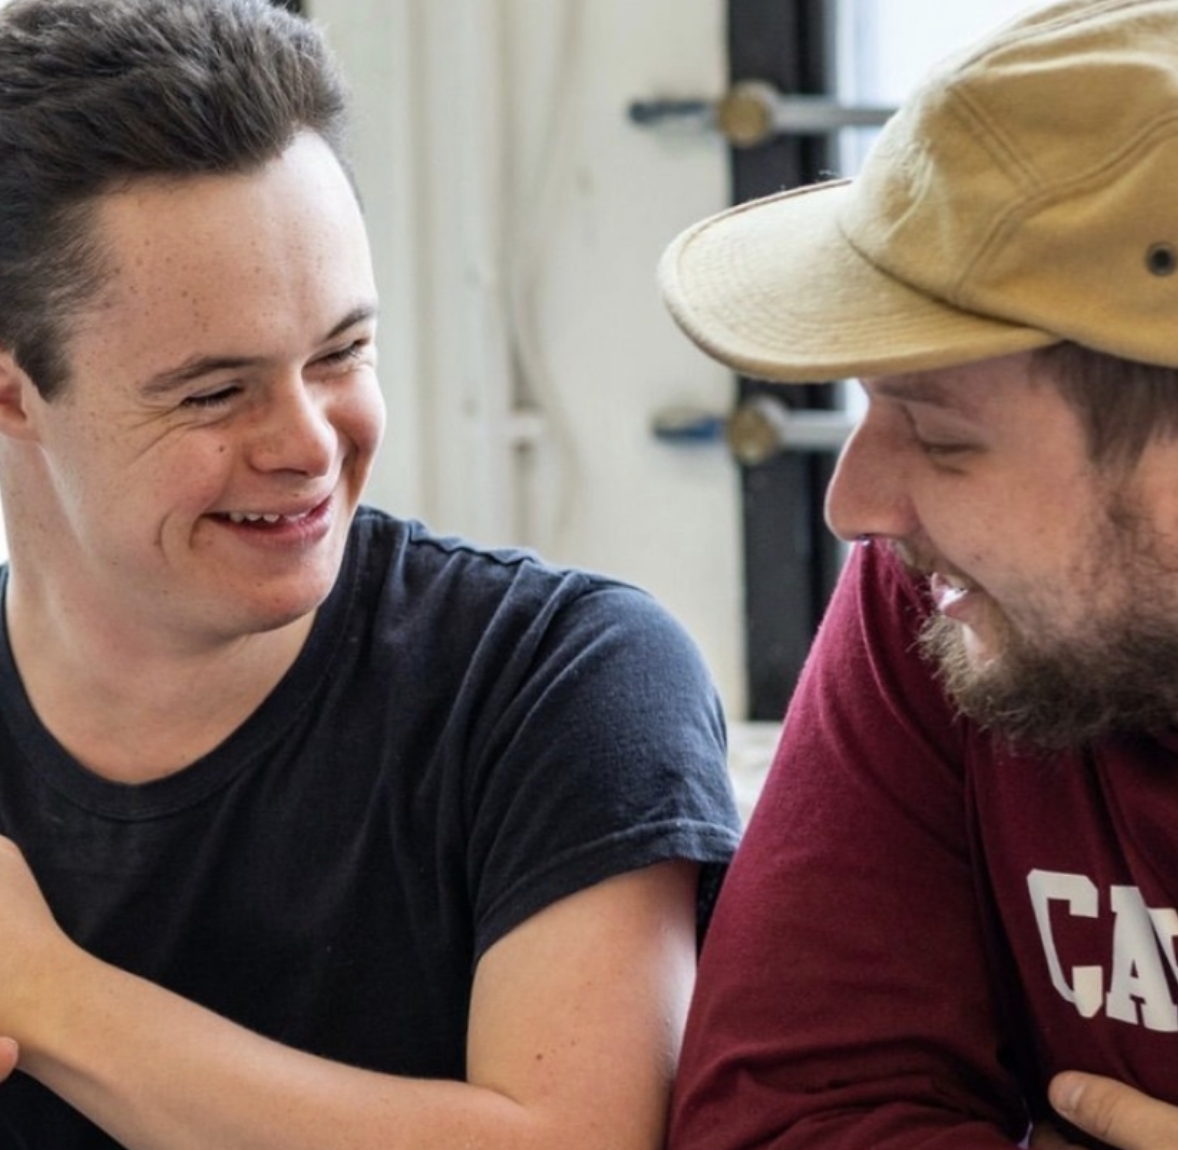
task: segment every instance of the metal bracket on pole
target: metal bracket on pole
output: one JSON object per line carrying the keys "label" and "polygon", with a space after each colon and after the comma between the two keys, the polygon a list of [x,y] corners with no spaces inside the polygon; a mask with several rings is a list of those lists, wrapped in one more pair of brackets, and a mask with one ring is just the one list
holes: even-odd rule
{"label": "metal bracket on pole", "polygon": [[633,101],[627,110],[631,121],[642,126],[691,128],[719,131],[733,147],[744,148],[756,146],[785,134],[814,135],[828,134],[842,128],[880,126],[895,112],[894,108],[845,105],[825,96],[785,95],[767,82],[755,80],[737,82],[720,100],[693,98]]}
{"label": "metal bracket on pole", "polygon": [[756,467],[784,452],[838,452],[857,422],[844,412],[793,408],[767,392],[747,397],[727,420],[726,437],[729,448],[736,460],[745,466]]}

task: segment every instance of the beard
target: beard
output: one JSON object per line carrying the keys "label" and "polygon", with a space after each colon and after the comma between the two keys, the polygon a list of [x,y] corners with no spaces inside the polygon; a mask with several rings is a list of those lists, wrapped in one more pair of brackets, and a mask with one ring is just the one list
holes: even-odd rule
{"label": "beard", "polygon": [[[1157,733],[1178,721],[1178,569],[1138,508],[1123,490],[1109,498],[1086,552],[1090,559],[1071,573],[1071,591],[1089,606],[1086,616],[1066,629],[1052,622],[1049,603],[1027,613],[1019,626],[992,600],[988,622],[993,634],[994,657],[981,662],[969,652],[962,626],[938,612],[928,619],[919,637],[920,650],[935,666],[940,681],[961,713],[1012,745],[1047,751],[1077,750],[1107,736]],[[919,560],[902,544],[897,549],[904,561],[923,570],[934,570],[939,564]]]}
{"label": "beard", "polygon": [[928,620],[920,636],[920,650],[936,664],[938,677],[959,711],[1012,745],[1047,751],[1079,749],[1109,735],[1157,732],[1171,725],[1178,714],[1178,634],[1156,628],[1148,618],[1106,619],[1099,636],[1062,638],[1033,644],[1004,620],[994,622],[999,631],[1000,654],[979,668],[967,651],[960,625],[938,614]]}

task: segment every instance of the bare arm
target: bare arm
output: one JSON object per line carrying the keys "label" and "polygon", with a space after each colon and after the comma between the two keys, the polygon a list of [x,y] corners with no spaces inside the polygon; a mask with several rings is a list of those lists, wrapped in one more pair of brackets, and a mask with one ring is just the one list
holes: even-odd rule
{"label": "bare arm", "polygon": [[662,1144],[668,1091],[694,974],[696,866],[667,862],[603,882],[546,908],[495,944],[478,966],[473,988],[466,1082],[413,1080],[354,1069],[287,1048],[253,1034],[163,989],[95,960],[58,931],[17,848],[0,839],[0,916],[6,923],[6,945],[0,953],[0,1030],[20,1043],[20,1067],[74,1105],[131,1150],[362,1150],[446,1149],[656,1150]]}

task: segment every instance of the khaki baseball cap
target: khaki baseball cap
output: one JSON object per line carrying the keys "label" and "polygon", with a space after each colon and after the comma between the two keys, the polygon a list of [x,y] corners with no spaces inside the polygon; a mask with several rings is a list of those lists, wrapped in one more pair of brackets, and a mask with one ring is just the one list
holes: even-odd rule
{"label": "khaki baseball cap", "polygon": [[705,351],[749,377],[786,382],[807,382],[935,369],[1068,341],[1125,358],[1178,368],[1178,0],[1073,0],[1035,9],[944,62],[887,123],[855,180],[828,182],[749,202],[698,223],[673,240],[660,265],[660,285],[674,318]]}

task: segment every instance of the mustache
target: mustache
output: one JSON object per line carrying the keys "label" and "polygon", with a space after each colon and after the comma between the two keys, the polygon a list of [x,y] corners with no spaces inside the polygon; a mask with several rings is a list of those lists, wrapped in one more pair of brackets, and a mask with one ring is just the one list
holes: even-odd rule
{"label": "mustache", "polygon": [[962,586],[975,587],[976,583],[963,571],[950,563],[932,549],[913,541],[898,539],[889,539],[887,544],[898,559],[910,571],[925,578],[938,575]]}

